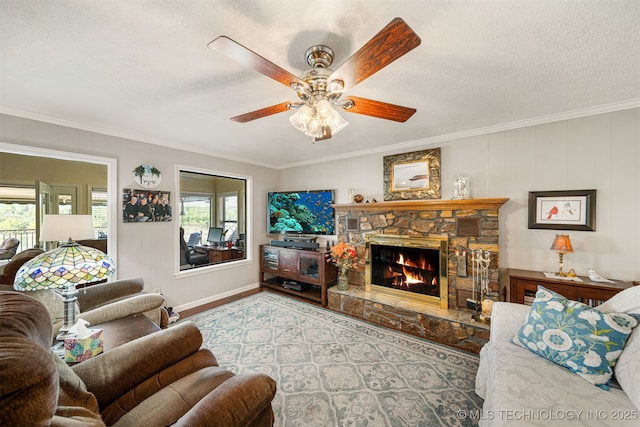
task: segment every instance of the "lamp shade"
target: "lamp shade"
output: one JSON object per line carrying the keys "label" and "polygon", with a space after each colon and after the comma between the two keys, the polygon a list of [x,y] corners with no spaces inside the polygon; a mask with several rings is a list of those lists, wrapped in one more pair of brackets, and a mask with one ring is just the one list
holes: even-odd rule
{"label": "lamp shade", "polygon": [[45,214],[41,226],[40,236],[39,240],[44,242],[53,241],[62,241],[86,239],[94,239],[93,219],[91,215],[61,215]]}
{"label": "lamp shade", "polygon": [[557,234],[555,238],[550,249],[562,254],[567,253],[574,253],[570,239],[569,235]]}
{"label": "lamp shade", "polygon": [[108,255],[97,249],[76,244],[64,244],[59,247],[41,254],[23,264],[16,274],[14,281],[14,289],[21,291],[30,291],[70,287],[100,281],[112,276],[115,272],[115,266],[113,261]]}

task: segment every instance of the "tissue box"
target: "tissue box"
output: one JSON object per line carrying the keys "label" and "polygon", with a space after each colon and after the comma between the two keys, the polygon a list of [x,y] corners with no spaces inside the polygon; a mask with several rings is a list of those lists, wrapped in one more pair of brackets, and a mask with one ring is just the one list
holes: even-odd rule
{"label": "tissue box", "polygon": [[89,359],[103,352],[103,348],[104,344],[103,339],[103,329],[90,329],[91,333],[90,335],[84,338],[80,338],[73,336],[65,337],[64,342],[65,355],[64,360],[69,363],[78,363]]}

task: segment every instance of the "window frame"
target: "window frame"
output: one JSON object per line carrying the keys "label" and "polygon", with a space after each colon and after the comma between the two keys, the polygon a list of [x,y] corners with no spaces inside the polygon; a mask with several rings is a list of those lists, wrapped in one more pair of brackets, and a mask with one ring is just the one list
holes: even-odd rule
{"label": "window frame", "polygon": [[[244,258],[217,264],[183,270],[180,270],[180,254],[178,249],[180,245],[180,238],[179,234],[180,226],[180,220],[174,221],[175,227],[175,243],[174,247],[176,248],[174,260],[175,277],[187,277],[196,274],[200,274],[219,269],[231,268],[248,264],[253,262],[253,252],[247,249],[251,247],[252,238],[253,220],[252,194],[253,192],[253,176],[215,169],[209,169],[187,165],[175,164],[175,174],[174,172],[176,193],[177,195],[176,200],[180,201],[182,191],[180,186],[181,172],[202,174],[224,178],[244,180],[244,223],[245,245]],[[219,196],[228,192],[217,194],[212,194],[212,213],[213,221],[218,221],[217,214]],[[242,194],[237,194],[239,206],[241,203]],[[185,191],[189,194],[194,194],[197,192],[191,191]],[[179,209],[178,205],[173,209]]]}
{"label": "window frame", "polygon": [[[43,157],[47,157],[55,159],[67,160],[99,164],[107,167],[108,214],[108,233],[107,252],[112,259],[117,260],[117,228],[118,220],[121,215],[118,198],[120,193],[118,190],[118,163],[117,159],[109,157],[89,155],[73,152],[5,143],[0,141],[0,151],[28,156]],[[41,221],[37,210],[36,222],[38,225]],[[118,279],[118,271],[116,271],[116,275],[109,280],[114,280]]]}

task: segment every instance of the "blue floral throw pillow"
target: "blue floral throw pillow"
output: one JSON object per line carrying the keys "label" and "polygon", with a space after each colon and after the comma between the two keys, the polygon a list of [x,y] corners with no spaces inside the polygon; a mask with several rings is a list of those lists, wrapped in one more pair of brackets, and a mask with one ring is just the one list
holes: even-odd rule
{"label": "blue floral throw pillow", "polygon": [[563,296],[543,287],[539,286],[530,312],[527,316],[525,324],[520,327],[512,342],[572,371],[593,384],[606,390],[613,373],[613,369],[633,328],[638,325],[638,320],[634,315],[622,313],[604,313],[583,303],[569,300]]}

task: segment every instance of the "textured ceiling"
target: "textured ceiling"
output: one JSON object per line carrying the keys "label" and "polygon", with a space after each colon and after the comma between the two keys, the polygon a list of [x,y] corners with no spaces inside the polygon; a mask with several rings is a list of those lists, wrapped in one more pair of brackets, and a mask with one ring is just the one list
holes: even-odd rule
{"label": "textured ceiling", "polygon": [[[264,0],[160,0],[58,1],[39,0],[0,0],[0,112],[16,114],[272,167],[282,167],[386,149],[405,149],[419,140],[434,141],[448,134],[463,135],[469,131],[579,110],[598,111],[640,105],[640,1],[598,0],[529,1],[519,0],[398,0],[324,1]],[[230,121],[230,117],[297,98],[292,90],[207,48],[207,43],[224,34],[298,76],[307,67],[302,55],[313,44],[328,44],[335,52],[334,68],[343,62],[395,17],[402,17],[423,40],[420,46],[344,94],[416,108],[418,112],[404,124],[350,113],[342,114],[351,124],[330,140],[314,143],[288,123],[289,111],[243,124]]]}

